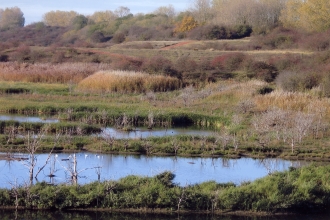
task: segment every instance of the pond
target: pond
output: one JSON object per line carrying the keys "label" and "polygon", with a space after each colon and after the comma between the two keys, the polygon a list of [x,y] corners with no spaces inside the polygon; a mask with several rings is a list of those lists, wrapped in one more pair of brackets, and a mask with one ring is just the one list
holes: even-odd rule
{"label": "pond", "polygon": [[181,135],[202,136],[212,136],[216,133],[215,132],[210,130],[203,130],[192,127],[184,128],[157,128],[149,129],[145,127],[137,127],[135,130],[131,131],[125,131],[111,127],[108,127],[104,129],[100,135],[101,137],[108,136],[114,137],[116,139],[136,139],[140,138],[157,137],[174,136]]}
{"label": "pond", "polygon": [[51,116],[39,117],[35,116],[17,115],[11,115],[7,114],[9,115],[0,115],[0,121],[17,121],[21,123],[23,122],[44,123],[58,123],[59,121],[58,119],[54,118]]}
{"label": "pond", "polygon": [[[133,155],[121,155],[99,154],[84,152],[85,153],[70,154],[66,153],[54,154],[51,158],[50,162],[38,176],[38,181],[45,181],[56,184],[66,182],[70,179],[70,172],[66,171],[73,165],[73,157],[76,156],[77,168],[79,175],[78,183],[83,184],[98,180],[98,172],[100,175],[100,180],[116,180],[129,175],[152,176],[156,175],[164,171],[171,171],[176,175],[174,182],[182,186],[213,180],[220,183],[232,182],[238,184],[247,181],[251,181],[265,176],[272,172],[287,170],[290,166],[297,167],[306,165],[309,162],[299,161],[291,161],[279,159],[260,159],[242,158],[238,159],[218,158],[200,158],[178,157],[168,157]],[[12,161],[0,160],[0,188],[6,188],[10,187],[10,183],[16,182],[22,184],[28,181],[28,169],[27,161]],[[45,164],[48,154],[39,154],[37,157],[37,164],[35,168],[35,172]],[[22,158],[27,157],[27,155],[17,155]],[[49,178],[50,172],[56,176]]]}
{"label": "pond", "polygon": [[[148,129],[147,127],[137,127],[132,131],[125,131],[111,127],[107,127],[102,129],[101,137],[107,136],[111,136],[117,139],[132,139],[137,138],[160,137],[169,136],[182,135],[205,136],[210,136],[214,135],[214,131],[210,130],[205,130],[199,129],[195,127],[189,127],[185,128],[181,127],[177,128],[158,128],[156,127],[152,129]],[[20,122],[45,123],[57,123],[60,121],[52,116],[46,116],[42,117],[34,116],[19,115],[11,114],[13,115],[7,114],[9,115],[0,115],[0,121],[16,121]]]}

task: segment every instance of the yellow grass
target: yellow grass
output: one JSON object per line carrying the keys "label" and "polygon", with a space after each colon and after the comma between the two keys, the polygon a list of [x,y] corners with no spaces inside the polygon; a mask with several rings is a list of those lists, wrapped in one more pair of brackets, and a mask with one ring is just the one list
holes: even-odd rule
{"label": "yellow grass", "polygon": [[77,85],[77,90],[81,91],[98,92],[109,92],[132,93],[139,93],[148,91],[161,92],[169,91],[177,89],[181,87],[180,81],[176,78],[166,76],[158,75],[152,75],[144,73],[139,72],[127,71],[110,70],[108,71],[99,71],[83,80]]}
{"label": "yellow grass", "polygon": [[76,83],[99,70],[103,70],[111,68],[109,64],[83,63],[65,63],[61,64],[43,63],[30,64],[26,63],[10,62],[0,63],[0,80],[5,81],[11,81],[32,82],[55,83],[67,83],[69,82]]}
{"label": "yellow grass", "polygon": [[259,95],[254,98],[255,103],[257,109],[261,111],[265,111],[273,107],[276,107],[285,110],[300,111],[304,112],[317,113],[320,111],[324,111],[325,115],[329,115],[330,106],[330,102],[329,98],[319,98],[312,94],[303,93],[299,92],[287,92],[280,90],[276,90],[270,94],[264,95]]}

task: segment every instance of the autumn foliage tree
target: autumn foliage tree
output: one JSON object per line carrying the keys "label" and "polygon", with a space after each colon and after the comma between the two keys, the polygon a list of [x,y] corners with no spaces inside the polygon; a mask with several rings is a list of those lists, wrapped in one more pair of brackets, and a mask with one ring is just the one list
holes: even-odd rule
{"label": "autumn foliage tree", "polygon": [[175,30],[176,33],[184,33],[189,31],[197,27],[198,26],[198,22],[193,18],[195,17],[189,16],[184,16],[181,22],[177,23]]}
{"label": "autumn foliage tree", "polygon": [[0,29],[8,29],[18,27],[23,27],[25,22],[25,17],[24,19],[23,12],[17,7],[11,7],[13,8],[8,8],[4,9],[4,10],[0,8]]}
{"label": "autumn foliage tree", "polygon": [[53,26],[60,26],[65,27],[70,26],[75,18],[79,15],[77,12],[73,11],[63,11],[58,10],[54,11],[50,11],[43,15],[43,20],[46,25]]}
{"label": "autumn foliage tree", "polygon": [[289,27],[300,28],[304,30],[312,32],[315,31],[317,32],[324,31],[330,28],[330,1],[326,0],[288,0],[285,8],[282,12],[280,19],[285,27]]}

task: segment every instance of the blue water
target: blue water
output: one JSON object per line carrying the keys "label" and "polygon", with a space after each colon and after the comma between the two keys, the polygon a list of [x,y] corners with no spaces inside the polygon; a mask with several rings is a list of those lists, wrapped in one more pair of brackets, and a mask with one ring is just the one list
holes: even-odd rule
{"label": "blue water", "polygon": [[[237,159],[213,158],[161,157],[155,156],[149,157],[145,156],[101,154],[87,153],[76,153],[77,169],[79,176],[78,184],[83,184],[98,180],[98,173],[100,173],[100,180],[117,180],[128,175],[153,176],[165,171],[171,171],[176,175],[174,182],[182,186],[189,184],[199,183],[213,180],[220,183],[232,182],[239,185],[241,182],[250,181],[266,176],[271,172],[287,170],[290,166],[299,167],[308,163],[300,161],[291,161],[279,159],[259,159],[243,158]],[[69,182],[71,175],[69,169],[73,164],[73,154],[61,153],[52,156],[50,162],[37,177],[39,181],[47,181],[55,184]],[[6,188],[10,187],[10,183],[25,184],[28,180],[28,165],[27,161],[10,161],[0,160],[0,188]],[[45,164],[48,154],[39,154],[37,157],[37,164],[35,168],[35,172]],[[56,170],[54,179],[47,177],[52,170]],[[27,155],[18,155],[21,157],[27,157]]]}

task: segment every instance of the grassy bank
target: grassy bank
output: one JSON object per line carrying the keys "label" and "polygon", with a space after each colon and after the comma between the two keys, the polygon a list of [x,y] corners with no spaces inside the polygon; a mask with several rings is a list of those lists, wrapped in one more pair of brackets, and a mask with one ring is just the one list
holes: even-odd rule
{"label": "grassy bank", "polygon": [[167,213],[184,211],[216,213],[220,214],[226,212],[243,211],[256,213],[261,212],[271,213],[284,212],[324,212],[330,206],[330,191],[329,184],[330,166],[312,166],[275,173],[253,182],[247,182],[237,186],[231,183],[221,184],[212,181],[194,185],[178,186],[173,182],[174,176],[171,172],[164,172],[152,177],[128,176],[117,181],[96,182],[80,186],[58,185],[54,186],[43,183],[39,183],[31,187],[20,187],[0,190],[0,205],[4,207],[8,206],[19,207],[26,209],[63,209],[98,208],[114,210],[127,209],[145,211],[150,211],[160,209]]}

